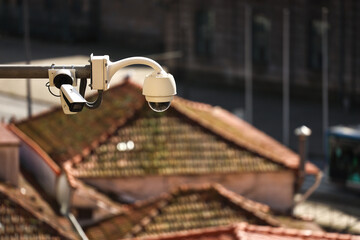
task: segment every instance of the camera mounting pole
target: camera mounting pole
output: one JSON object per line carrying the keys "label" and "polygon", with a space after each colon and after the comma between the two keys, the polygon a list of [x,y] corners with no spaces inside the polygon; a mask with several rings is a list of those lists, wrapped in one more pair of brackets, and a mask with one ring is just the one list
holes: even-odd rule
{"label": "camera mounting pole", "polygon": [[26,78],[30,78],[35,79],[44,78],[48,80],[49,76],[48,69],[75,69],[77,78],[91,78],[91,65],[65,66],[60,65],[56,66],[45,66],[23,65],[0,65],[0,79],[6,79],[19,78],[19,79]]}
{"label": "camera mounting pole", "polygon": [[[102,101],[103,92],[109,89],[111,80],[118,70],[131,65],[145,65],[154,69],[153,73],[145,77],[143,88],[143,93],[151,109],[157,112],[162,112],[169,108],[174,95],[176,95],[176,84],[172,75],[168,73],[155,61],[149,58],[143,57],[132,57],[123,59],[115,62],[111,62],[108,55],[100,56],[94,56],[91,53],[90,60],[90,65],[67,66],[55,65],[48,66],[18,65],[0,65],[0,79],[50,79],[46,85],[50,93],[56,97],[60,97],[61,105],[65,114],[75,114],[83,109],[84,106],[91,109],[99,107]],[[87,79],[91,79],[90,88],[99,92],[96,100],[92,102],[87,101],[85,98]],[[49,88],[56,86],[60,91],[60,95],[54,95]],[[75,88],[77,79],[80,79],[80,84],[79,91]]]}

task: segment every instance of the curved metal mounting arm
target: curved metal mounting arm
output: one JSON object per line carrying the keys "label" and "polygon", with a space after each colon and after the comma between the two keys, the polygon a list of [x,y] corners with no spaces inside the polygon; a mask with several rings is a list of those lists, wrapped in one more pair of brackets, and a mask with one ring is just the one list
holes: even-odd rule
{"label": "curved metal mounting arm", "polygon": [[[101,105],[103,97],[103,90],[98,90],[98,96],[96,100],[92,102],[86,102],[85,106],[90,109],[95,109],[99,107]],[[80,82],[80,86],[79,91],[80,95],[85,99],[85,93],[87,82],[87,78],[81,78]]]}
{"label": "curved metal mounting arm", "polygon": [[108,62],[108,67],[107,71],[108,75],[108,80],[112,80],[111,79],[119,69],[132,65],[144,65],[148,66],[152,68],[159,73],[163,71],[164,71],[160,64],[159,64],[155,61],[149,58],[143,57],[131,57],[129,58],[124,59],[114,62]]}

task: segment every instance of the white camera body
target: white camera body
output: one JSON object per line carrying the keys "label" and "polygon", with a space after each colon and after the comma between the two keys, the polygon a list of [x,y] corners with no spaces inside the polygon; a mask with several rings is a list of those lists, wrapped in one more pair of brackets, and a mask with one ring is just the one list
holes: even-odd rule
{"label": "white camera body", "polygon": [[91,88],[95,90],[103,90],[105,91],[109,89],[110,85],[110,80],[112,79],[108,79],[108,73],[107,68],[109,60],[109,56],[108,55],[102,56],[93,56],[93,54],[91,54],[90,59],[92,71],[91,69]]}
{"label": "white camera body", "polygon": [[62,108],[65,114],[75,114],[81,111],[85,105],[86,101],[72,85],[68,84],[63,84],[60,89],[61,95],[60,94]]}
{"label": "white camera body", "polygon": [[158,112],[162,112],[166,110],[170,107],[171,102],[176,94],[176,86],[175,81],[172,75],[163,71],[159,73],[154,72],[146,77],[143,84],[143,94],[148,102],[150,108],[154,111]]}

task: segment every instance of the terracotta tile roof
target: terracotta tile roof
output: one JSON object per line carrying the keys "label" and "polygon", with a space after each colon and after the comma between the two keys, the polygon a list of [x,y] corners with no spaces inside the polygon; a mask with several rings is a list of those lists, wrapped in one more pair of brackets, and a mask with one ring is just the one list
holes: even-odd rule
{"label": "terracotta tile roof", "polygon": [[111,215],[118,214],[128,211],[126,206],[114,201],[104,194],[96,190],[96,189],[77,179],[76,180],[76,187],[72,194],[72,206],[76,207],[79,206],[84,206],[92,208],[96,208],[97,207],[102,209],[106,213],[104,214]]}
{"label": "terracotta tile roof", "polygon": [[[222,136],[232,142],[250,151],[258,154],[263,157],[284,165],[289,168],[293,169],[297,169],[299,164],[299,155],[295,153],[277,141],[231,113],[219,107],[213,107],[209,105],[190,101],[178,98],[173,104],[176,109],[203,126]],[[315,174],[319,172],[319,169],[314,165],[310,163],[306,163],[306,172],[310,174]]]}
{"label": "terracotta tile roof", "polygon": [[0,239],[75,239],[76,235],[72,232],[66,232],[65,221],[50,213],[51,209],[30,189],[28,187],[16,188],[0,183]]}
{"label": "terracotta tile roof", "polygon": [[238,222],[248,222],[261,225],[279,226],[279,222],[269,213],[269,207],[263,204],[255,202],[234,193],[226,189],[219,184],[196,187],[182,186],[169,193],[154,199],[131,206],[128,213],[104,220],[93,226],[86,228],[86,234],[91,239],[112,239],[116,238],[140,236],[156,235],[164,233],[216,226],[220,226]]}
{"label": "terracotta tile roof", "polygon": [[[146,105],[139,87],[131,82],[127,82],[111,89],[105,94],[102,107],[90,113],[86,111],[79,114],[71,116],[63,114],[59,108],[49,112],[11,126],[14,131],[23,132],[36,143],[59,165],[68,159],[75,163],[73,169],[69,168],[72,175],[83,178],[94,177],[120,177],[159,174],[163,175],[184,174],[199,174],[219,172],[223,173],[236,172],[263,172],[284,170],[284,168],[297,169],[299,162],[298,155],[250,125],[221,108],[176,98],[169,110],[164,113],[153,113]],[[316,174],[318,170],[313,164],[306,164],[307,173]]]}
{"label": "terracotta tile roof", "polygon": [[89,155],[83,158],[80,163],[74,164],[71,174],[76,177],[82,178],[97,177],[119,177],[149,175],[180,175],[240,172],[266,172],[284,170],[282,166],[225,141],[217,136],[207,131],[203,128],[189,121],[172,109],[163,114],[156,113],[152,111],[145,105],[137,118],[131,121],[126,125],[118,129],[115,134],[97,148]]}
{"label": "terracotta tile roof", "polygon": [[56,175],[60,175],[61,174],[61,170],[60,168],[48,154],[33,140],[29,137],[23,132],[13,125],[9,125],[6,127],[10,130],[30,148],[38,154],[48,165]]}
{"label": "terracotta tile roof", "polygon": [[283,228],[276,228],[268,226],[259,226],[246,223],[241,223],[228,226],[193,230],[147,237],[133,238],[133,240],[141,239],[144,240],[211,240],[218,240],[360,240],[359,236],[344,234],[321,232],[314,232],[310,230],[302,230]]}
{"label": "terracotta tile roof", "polygon": [[138,109],[142,107],[145,101],[138,88],[132,87],[128,84],[125,86],[120,85],[113,88],[105,94],[101,108],[94,110],[85,109],[80,113],[76,115],[66,115],[62,112],[61,108],[57,107],[49,111],[18,123],[9,128],[12,130],[18,128],[41,147],[59,166],[65,161],[85,153],[96,146],[114,132],[120,126],[133,116]]}

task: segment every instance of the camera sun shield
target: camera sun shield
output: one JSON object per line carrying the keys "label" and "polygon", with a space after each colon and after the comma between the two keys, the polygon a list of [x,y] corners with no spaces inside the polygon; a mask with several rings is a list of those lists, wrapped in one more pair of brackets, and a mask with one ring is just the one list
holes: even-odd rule
{"label": "camera sun shield", "polygon": [[60,89],[61,91],[61,103],[63,110],[65,114],[74,114],[78,112],[82,111],[83,108],[86,102],[86,101],[71,84],[63,84]]}

